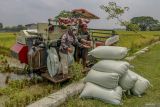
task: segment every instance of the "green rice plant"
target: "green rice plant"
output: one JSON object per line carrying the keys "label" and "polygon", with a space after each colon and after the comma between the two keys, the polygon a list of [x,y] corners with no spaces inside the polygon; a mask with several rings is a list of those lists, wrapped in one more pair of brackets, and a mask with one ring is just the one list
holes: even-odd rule
{"label": "green rice plant", "polygon": [[7,60],[6,56],[2,55],[0,55],[0,72],[11,72],[11,70]]}
{"label": "green rice plant", "polygon": [[1,50],[0,48],[0,54],[1,54],[5,55],[10,56],[10,48],[15,44],[16,40],[16,34],[12,33],[0,33],[0,39],[1,43],[0,41],[0,46]]}
{"label": "green rice plant", "polygon": [[131,44],[130,51],[130,53],[134,53],[136,50],[135,51],[136,47],[136,45],[133,41]]}
{"label": "green rice plant", "polygon": [[[22,88],[20,87],[19,86],[18,84],[18,88],[19,87],[19,88],[16,89],[15,90],[15,86],[9,87],[9,89],[12,89],[16,91],[13,92],[12,90],[12,93],[7,95],[9,98],[8,100],[4,102],[4,106],[7,107],[24,107],[30,103],[34,102],[34,101],[38,100],[43,97],[44,97],[49,94],[53,92],[54,90],[54,86],[50,84],[49,85],[47,84],[38,84],[36,85],[35,85],[23,88],[24,89],[19,89],[20,88]],[[0,93],[2,92],[3,94],[3,91],[0,91]]]}
{"label": "green rice plant", "polygon": [[82,73],[84,69],[83,68],[82,64],[75,63],[73,64],[69,67],[69,71],[73,78],[72,77],[72,81],[77,81],[83,78],[84,76],[84,74]]}
{"label": "green rice plant", "polygon": [[10,81],[8,84],[9,87],[13,89],[22,89],[27,86],[30,86],[31,84],[31,83],[28,79],[24,79],[22,80],[18,80]]}
{"label": "green rice plant", "polygon": [[3,47],[10,48],[16,41],[15,42],[16,38],[16,34],[12,33],[0,33],[0,39],[1,41],[0,46]]}

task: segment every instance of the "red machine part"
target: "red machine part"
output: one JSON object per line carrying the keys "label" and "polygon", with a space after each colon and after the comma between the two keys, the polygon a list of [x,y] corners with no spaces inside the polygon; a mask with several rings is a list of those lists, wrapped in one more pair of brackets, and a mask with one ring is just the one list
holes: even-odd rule
{"label": "red machine part", "polygon": [[13,57],[17,59],[22,63],[28,64],[28,55],[27,57],[28,51],[28,46],[17,43],[11,48],[11,53]]}
{"label": "red machine part", "polygon": [[100,46],[104,46],[106,44],[103,42],[98,41],[95,43],[96,47]]}

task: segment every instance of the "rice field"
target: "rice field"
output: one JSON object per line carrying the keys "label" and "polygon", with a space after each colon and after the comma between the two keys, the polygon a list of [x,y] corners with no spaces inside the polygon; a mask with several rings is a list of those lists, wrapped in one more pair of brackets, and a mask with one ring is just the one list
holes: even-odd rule
{"label": "rice field", "polygon": [[0,33],[0,54],[8,55],[9,57],[10,53],[10,49],[12,46],[12,44],[13,46],[16,41],[16,33]]}
{"label": "rice field", "polygon": [[[13,105],[17,105],[17,107],[21,107],[33,102],[63,87],[63,85],[59,84],[53,86],[52,84],[45,81],[39,83],[35,83],[35,80],[31,82],[26,80],[22,80],[20,81],[14,81],[10,83],[9,84],[6,88],[0,88],[0,103],[0,107],[3,105],[4,107],[4,101],[6,106],[9,107],[13,107]],[[159,101],[158,98],[159,93],[158,88],[158,83],[155,81],[158,80],[158,75],[155,74],[158,73],[159,64],[158,60],[159,62],[160,59],[155,57],[158,57],[160,51],[160,46],[157,46],[153,49],[143,57],[142,58],[138,58],[134,61],[131,63],[136,66],[136,70],[141,72],[141,74],[148,78],[149,78],[150,81],[154,83],[153,85],[157,86],[150,90],[146,96],[144,96],[144,100],[142,101],[143,105],[145,100],[149,101],[152,97],[157,103]],[[160,31],[148,32],[150,31],[144,32],[138,32],[138,34],[133,33],[135,32],[125,31],[117,31],[120,37],[120,41],[115,45],[120,46],[122,46],[130,48],[130,53],[133,53],[138,50],[156,41],[160,40]],[[10,48],[15,44],[16,40],[16,34],[14,33],[0,33],[0,55],[5,55],[10,56]],[[76,107],[74,106],[81,107],[97,107],[101,106],[102,107],[106,107],[106,104],[96,100],[82,100],[77,97],[79,96],[76,96],[70,99],[68,102],[61,106],[64,107]],[[134,99],[127,98],[124,103],[127,105],[123,107],[128,107],[131,103],[140,104],[141,104],[140,99],[141,98],[133,97]],[[76,74],[75,80],[77,80],[83,77],[79,76],[82,73],[80,72]],[[95,35],[102,36],[108,36],[110,35],[98,34],[98,33]],[[153,65],[149,68],[142,66],[145,64],[149,67],[149,65]],[[155,91],[158,95],[154,96],[152,91]],[[152,77],[150,77],[150,71],[153,71]],[[71,69],[76,69],[77,65],[73,68]],[[37,90],[41,90],[39,92],[35,91]],[[146,60],[150,58],[150,61]],[[112,105],[109,105],[109,107],[112,107]]]}
{"label": "rice field", "polygon": [[[120,37],[120,41],[115,45],[120,46],[129,47],[127,48],[131,49],[131,53],[132,53],[138,50],[143,47],[152,43],[159,40],[160,38],[160,31],[148,31],[140,32],[136,33],[131,31],[116,31],[116,32]],[[9,55],[10,55],[10,49],[12,45],[16,42],[16,33],[0,33],[0,54]],[[94,33],[94,35],[102,36],[106,37],[104,36],[108,36],[110,35],[102,34]],[[101,31],[104,33],[108,33],[108,31]]]}
{"label": "rice field", "polygon": [[[154,42],[157,41],[159,41],[160,39],[160,31],[145,31],[143,32],[141,31],[137,33],[130,31],[124,31],[119,30],[115,32],[120,36],[120,39],[118,43],[114,45],[119,46],[126,47],[130,49],[129,55],[148,45],[149,45]],[[105,37],[106,36],[111,36],[107,34],[101,34],[95,33],[92,35],[97,36],[101,36]],[[102,33],[112,33],[109,31],[102,31]],[[101,40],[104,41],[105,41],[105,39]]]}

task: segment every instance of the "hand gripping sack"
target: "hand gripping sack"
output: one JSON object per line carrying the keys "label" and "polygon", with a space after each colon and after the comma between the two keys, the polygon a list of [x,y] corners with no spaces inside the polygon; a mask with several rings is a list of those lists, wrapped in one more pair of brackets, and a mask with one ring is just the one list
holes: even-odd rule
{"label": "hand gripping sack", "polygon": [[93,66],[92,69],[96,70],[97,71],[105,72],[110,73],[117,73],[121,76],[126,73],[130,66],[130,64],[128,62],[122,61],[106,60],[102,60],[100,61]]}
{"label": "hand gripping sack", "polygon": [[106,59],[114,60],[117,59],[122,59],[127,55],[128,51],[129,50],[125,47],[110,46],[100,46],[96,48],[89,52],[89,54],[95,57],[95,58]]}
{"label": "hand gripping sack", "polygon": [[119,76],[117,73],[108,73],[96,71],[92,69],[92,71],[91,69],[85,79],[85,82],[91,82],[101,86],[105,88],[109,88],[110,89],[116,88],[118,86]]}
{"label": "hand gripping sack", "polygon": [[127,71],[127,73],[123,75],[120,79],[119,83],[122,88],[122,89],[127,90],[129,90],[134,87],[135,84],[138,79],[139,78],[135,75],[132,75],[131,73]]}
{"label": "hand gripping sack", "polygon": [[114,89],[107,89],[99,86],[92,83],[88,83],[90,82],[86,83],[85,87],[82,92],[80,96],[80,98],[92,98],[101,100],[105,102],[105,103],[109,103],[117,105],[121,104],[122,90],[122,88],[121,87],[117,87]]}
{"label": "hand gripping sack", "polygon": [[140,96],[141,94],[145,93],[145,91],[149,88],[150,84],[150,82],[148,80],[141,76],[132,71],[129,70],[128,73],[129,71],[131,75],[134,75],[138,77],[138,79],[135,84],[133,88],[130,90],[132,91],[134,95]]}

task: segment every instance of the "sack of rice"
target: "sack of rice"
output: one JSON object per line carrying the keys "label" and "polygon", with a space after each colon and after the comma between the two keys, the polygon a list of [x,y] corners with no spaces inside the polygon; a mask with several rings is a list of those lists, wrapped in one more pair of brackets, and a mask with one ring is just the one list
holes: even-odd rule
{"label": "sack of rice", "polygon": [[129,50],[125,47],[110,46],[101,46],[97,47],[88,53],[91,55],[95,57],[95,58],[106,59],[114,60],[117,59],[122,59],[127,55],[128,51]]}
{"label": "sack of rice", "polygon": [[92,69],[92,71],[91,69],[85,79],[85,82],[91,82],[101,86],[105,88],[112,89],[117,87],[118,85],[119,78],[119,74],[115,73],[109,73],[96,71]]}
{"label": "sack of rice", "polygon": [[107,46],[111,46],[110,45],[114,44],[119,41],[119,35],[115,35],[110,37],[105,41],[105,45]]}
{"label": "sack of rice", "polygon": [[92,83],[88,83],[90,82],[86,83],[85,87],[82,92],[80,96],[80,98],[92,98],[101,100],[105,102],[105,103],[109,103],[117,105],[121,104],[122,90],[122,88],[121,87],[117,87],[114,89],[107,89],[99,86]]}
{"label": "sack of rice", "polygon": [[133,88],[130,90],[132,91],[134,95],[141,96],[141,94],[145,93],[145,91],[149,88],[150,84],[150,82],[148,80],[141,76],[130,70],[127,72],[130,72],[131,75],[134,75],[138,77],[138,79],[135,84]]}
{"label": "sack of rice", "polygon": [[130,64],[128,62],[122,61],[106,60],[102,60],[100,61],[93,66],[92,69],[96,70],[97,71],[105,72],[110,73],[117,73],[121,76],[126,73],[130,66]]}
{"label": "sack of rice", "polygon": [[123,75],[120,79],[119,83],[122,88],[122,89],[127,90],[129,90],[134,87],[135,84],[138,79],[139,78],[135,75],[132,75],[131,73],[127,71],[127,73]]}

